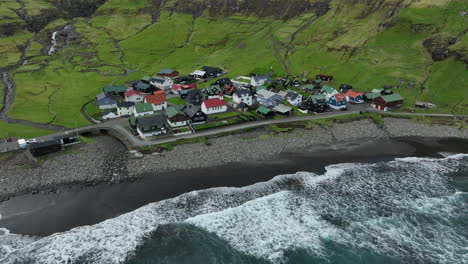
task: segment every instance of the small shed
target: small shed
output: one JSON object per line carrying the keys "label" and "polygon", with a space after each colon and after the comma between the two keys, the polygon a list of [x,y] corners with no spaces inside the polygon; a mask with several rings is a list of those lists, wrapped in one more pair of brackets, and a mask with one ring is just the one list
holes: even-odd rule
{"label": "small shed", "polygon": [[290,107],[286,106],[282,104],[281,104],[279,105],[278,105],[274,107],[273,108],[274,111],[282,115],[289,115],[293,109]]}
{"label": "small shed", "polygon": [[373,106],[378,109],[383,111],[387,111],[389,108],[393,108],[398,106],[402,104],[404,99],[401,95],[397,93],[392,93],[394,94],[381,96],[374,100]]}
{"label": "small shed", "polygon": [[273,112],[268,108],[263,106],[259,106],[261,107],[257,108],[256,112],[263,116],[268,117],[268,116],[272,116],[273,114]]}
{"label": "small shed", "polygon": [[57,140],[52,140],[48,141],[30,144],[28,147],[31,154],[36,157],[39,156],[59,151],[62,149],[62,144]]}

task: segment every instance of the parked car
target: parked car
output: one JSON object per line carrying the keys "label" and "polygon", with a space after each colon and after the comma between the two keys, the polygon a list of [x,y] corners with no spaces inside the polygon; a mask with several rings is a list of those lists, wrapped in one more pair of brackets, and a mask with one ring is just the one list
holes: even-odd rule
{"label": "parked car", "polygon": [[26,140],[26,143],[30,144],[34,143],[38,143],[38,140],[36,139],[30,139]]}
{"label": "parked car", "polygon": [[7,137],[6,140],[7,142],[11,142],[14,140],[10,137]]}

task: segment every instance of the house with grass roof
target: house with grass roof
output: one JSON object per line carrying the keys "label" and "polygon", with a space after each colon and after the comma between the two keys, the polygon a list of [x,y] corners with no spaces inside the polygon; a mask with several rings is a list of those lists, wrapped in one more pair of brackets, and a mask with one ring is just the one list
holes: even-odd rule
{"label": "house with grass roof", "polygon": [[153,107],[151,103],[136,103],[134,107],[134,113],[133,113],[135,117],[139,117],[149,115],[154,114],[154,112]]}
{"label": "house with grass roof", "polygon": [[271,109],[268,108],[263,106],[261,106],[256,109],[256,111],[257,113],[265,117],[269,117],[273,115],[274,114]]}
{"label": "house with grass roof", "polygon": [[125,85],[116,85],[112,86],[107,86],[103,88],[103,92],[108,96],[123,96],[127,89]]}
{"label": "house with grass roof", "polygon": [[154,136],[167,133],[166,124],[166,119],[163,114],[158,113],[154,114],[136,118],[133,122],[135,123],[137,133],[144,139]]}
{"label": "house with grass roof", "polygon": [[392,109],[396,108],[402,105],[404,99],[401,95],[397,93],[392,93],[394,94],[380,96],[373,101],[372,107],[374,107],[377,109],[384,111],[388,111]]}
{"label": "house with grass roof", "polygon": [[299,105],[299,110],[303,113],[319,113],[324,112],[328,110],[328,106],[327,101],[325,95],[321,94],[316,94],[318,95],[314,95],[310,96]]}

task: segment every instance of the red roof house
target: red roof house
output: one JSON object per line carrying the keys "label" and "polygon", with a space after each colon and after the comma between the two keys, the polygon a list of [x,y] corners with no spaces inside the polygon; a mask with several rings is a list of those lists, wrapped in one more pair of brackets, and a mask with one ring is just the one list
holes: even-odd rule
{"label": "red roof house", "polygon": [[151,103],[154,111],[159,111],[163,110],[167,108],[166,96],[165,93],[157,93],[159,94],[147,95],[145,98],[145,102],[147,103]]}
{"label": "red roof house", "polygon": [[209,114],[221,113],[227,111],[227,105],[225,101],[218,98],[214,98],[210,99],[204,100],[201,106],[202,113]]}
{"label": "red roof house", "polygon": [[142,92],[134,90],[135,89],[130,89],[124,93],[125,99],[126,101],[133,102],[138,103],[136,102],[141,102],[144,100],[144,96]]}
{"label": "red roof house", "polygon": [[356,92],[352,90],[348,90],[345,95],[346,95],[346,99],[351,103],[363,103],[364,101],[364,93]]}

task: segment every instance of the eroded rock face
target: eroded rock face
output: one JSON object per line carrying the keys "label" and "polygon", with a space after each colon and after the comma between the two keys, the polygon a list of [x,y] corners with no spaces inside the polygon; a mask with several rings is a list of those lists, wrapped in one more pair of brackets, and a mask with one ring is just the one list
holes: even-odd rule
{"label": "eroded rock face", "polygon": [[[238,13],[249,15],[255,15],[261,17],[266,17],[271,16],[277,19],[289,19],[306,12],[314,12],[319,16],[324,15],[330,9],[329,4],[330,0],[320,0],[316,1],[300,0],[260,0],[252,1],[230,0],[195,1],[191,0],[178,0],[172,8],[171,10],[175,12],[191,14],[195,17],[199,17],[206,11],[211,17],[228,16]],[[154,0],[155,3],[161,4],[161,0]]]}
{"label": "eroded rock face", "polygon": [[94,13],[97,8],[106,2],[106,0],[53,0],[52,3],[58,7],[60,9],[65,11],[69,14],[74,17],[89,17]]}
{"label": "eroded rock face", "polygon": [[41,30],[51,21],[59,17],[61,12],[59,10],[55,9],[50,9],[42,10],[40,15],[38,15],[32,16],[27,14],[23,9],[20,9],[15,12],[18,14],[19,18],[20,17],[27,23],[29,31],[35,32],[39,32]]}
{"label": "eroded rock face", "polygon": [[441,61],[455,54],[449,49],[449,47],[457,42],[457,37],[447,34],[440,34],[428,39],[426,39],[423,43],[423,45],[427,51],[431,54],[432,59],[435,61]]}

